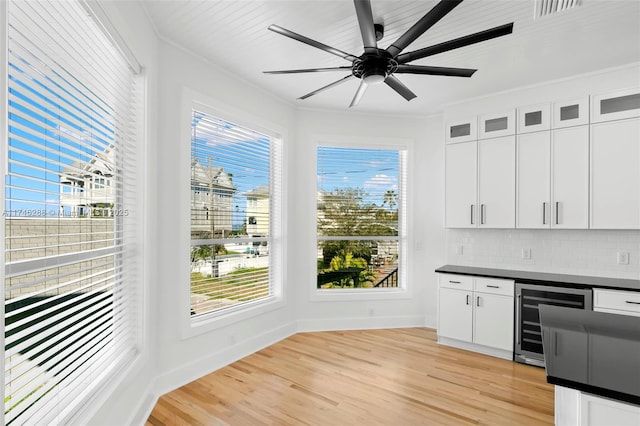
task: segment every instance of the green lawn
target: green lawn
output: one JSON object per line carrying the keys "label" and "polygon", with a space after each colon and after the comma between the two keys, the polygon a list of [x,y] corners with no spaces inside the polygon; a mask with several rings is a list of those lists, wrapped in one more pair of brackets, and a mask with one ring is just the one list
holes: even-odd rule
{"label": "green lawn", "polygon": [[242,301],[249,301],[269,296],[269,284],[268,267],[262,268],[253,268],[238,270],[218,278],[204,277],[199,273],[191,273],[191,292],[208,296],[213,299],[228,299]]}

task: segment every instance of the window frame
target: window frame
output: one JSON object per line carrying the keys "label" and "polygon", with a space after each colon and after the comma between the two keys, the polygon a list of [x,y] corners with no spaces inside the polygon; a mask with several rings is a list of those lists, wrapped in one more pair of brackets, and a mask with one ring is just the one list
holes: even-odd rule
{"label": "window frame", "polygon": [[[194,109],[264,134],[271,138],[271,174],[270,183],[273,198],[272,205],[280,214],[270,218],[270,270],[272,290],[272,296],[260,300],[244,303],[236,308],[210,312],[193,319],[190,314],[190,281],[185,280],[184,284],[180,286],[178,306],[181,326],[181,336],[183,340],[251,318],[280,308],[285,305],[285,278],[286,272],[283,261],[286,251],[286,243],[284,238],[286,219],[286,148],[287,132],[283,127],[220,101],[188,87],[182,87],[181,115],[180,119],[181,131],[180,158],[184,159],[177,167],[180,187],[178,205],[187,207],[180,209],[180,220],[179,225],[181,253],[185,255],[179,260],[181,277],[190,277],[189,253],[191,248],[191,231],[190,190],[190,165],[191,161],[192,113]],[[276,166],[280,177],[280,182],[273,182]]]}
{"label": "window frame", "polygon": [[[313,188],[312,192],[314,209],[313,214],[313,235],[309,237],[313,244],[308,256],[309,262],[309,300],[321,302],[383,300],[409,299],[413,297],[413,287],[410,283],[410,276],[411,252],[407,249],[412,246],[412,237],[408,231],[411,218],[409,214],[411,202],[411,192],[413,147],[414,141],[408,138],[351,136],[327,134],[317,134],[312,137],[312,158],[314,163]],[[400,151],[399,189],[401,200],[399,207],[398,258],[399,267],[398,274],[398,287],[385,288],[317,289],[317,267],[316,263],[318,248],[317,216],[318,206],[317,199],[318,151],[320,147],[360,149],[375,149],[396,150]]]}

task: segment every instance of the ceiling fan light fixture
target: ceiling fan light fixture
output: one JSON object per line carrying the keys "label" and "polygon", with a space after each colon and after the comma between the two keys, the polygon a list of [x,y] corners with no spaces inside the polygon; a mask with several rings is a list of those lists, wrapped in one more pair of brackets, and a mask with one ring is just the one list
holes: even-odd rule
{"label": "ceiling fan light fixture", "polygon": [[369,85],[376,85],[382,83],[386,78],[387,77],[385,73],[379,73],[375,72],[377,73],[372,73],[367,75],[363,75],[363,81]]}

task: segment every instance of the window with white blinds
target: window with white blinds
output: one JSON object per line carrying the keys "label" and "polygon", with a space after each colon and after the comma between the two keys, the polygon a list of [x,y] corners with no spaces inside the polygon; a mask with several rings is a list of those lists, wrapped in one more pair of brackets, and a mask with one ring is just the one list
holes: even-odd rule
{"label": "window with white blinds", "polygon": [[273,299],[278,268],[279,247],[275,245],[279,234],[281,163],[281,143],[278,138],[231,122],[199,109],[193,109],[191,117],[190,207],[191,211],[190,290],[191,317],[196,320],[212,312],[224,313],[244,308]]}
{"label": "window with white blinds", "polygon": [[136,160],[136,124],[139,111],[137,80],[126,61],[79,2],[10,1],[6,2],[8,29],[6,46],[8,137],[3,153],[5,157],[4,206],[3,216],[5,247],[4,280],[4,424],[48,424],[64,422],[74,416],[85,401],[135,357],[139,340],[137,253],[139,190]]}
{"label": "window with white blinds", "polygon": [[404,223],[406,181],[405,176],[406,151],[398,149],[373,149],[319,146],[317,152],[317,289],[378,289],[390,287],[401,287],[403,243],[405,238]]}

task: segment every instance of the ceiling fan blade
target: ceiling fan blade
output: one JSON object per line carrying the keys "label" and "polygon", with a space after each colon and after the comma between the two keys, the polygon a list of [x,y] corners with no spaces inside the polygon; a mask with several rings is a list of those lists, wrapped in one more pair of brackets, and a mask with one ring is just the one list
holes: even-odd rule
{"label": "ceiling fan blade", "polygon": [[283,74],[306,73],[318,72],[335,71],[339,71],[350,70],[353,68],[350,66],[344,66],[342,67],[335,67],[319,68],[305,69],[285,70],[267,71],[263,71],[263,73],[268,74]]}
{"label": "ceiling fan blade", "polygon": [[358,21],[363,41],[365,52],[370,51],[373,49],[377,50],[377,43],[371,6],[370,0],[354,0],[355,7]]}
{"label": "ceiling fan blade", "polygon": [[402,96],[408,101],[412,100],[412,99],[418,97],[409,89],[398,79],[395,76],[391,75],[386,78],[384,82]]}
{"label": "ceiling fan blade", "polygon": [[267,28],[272,31],[316,48],[343,58],[347,60],[352,61],[359,59],[355,56],[350,54],[329,46],[317,41],[291,31],[276,25],[271,25]]}
{"label": "ceiling fan blade", "polygon": [[323,91],[338,85],[347,81],[352,78],[354,78],[353,74],[348,74],[350,75],[346,76],[339,80],[333,82],[314,91],[302,96],[297,99],[302,100],[303,100],[308,98]]}
{"label": "ceiling fan blade", "polygon": [[461,0],[442,0],[409,29],[388,48],[386,49],[394,58],[410,44],[441,19],[460,3],[463,1]]}
{"label": "ceiling fan blade", "polygon": [[366,90],[368,86],[368,84],[362,79],[361,78],[360,84],[349,107],[350,108],[356,106],[360,101]]}
{"label": "ceiling fan blade", "polygon": [[470,77],[478,70],[474,69],[458,68],[412,65],[399,65],[395,73],[416,74],[438,75],[445,76],[466,77]]}
{"label": "ceiling fan blade", "polygon": [[513,27],[513,23],[503,25],[493,28],[472,34],[424,48],[411,52],[401,54],[396,57],[397,62],[403,64],[415,60],[441,53],[462,47],[510,34],[512,33]]}

